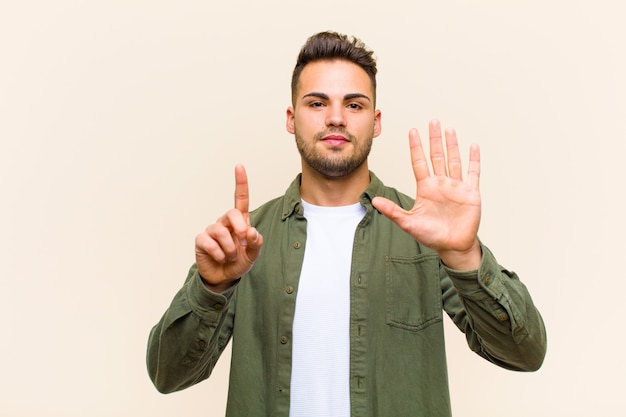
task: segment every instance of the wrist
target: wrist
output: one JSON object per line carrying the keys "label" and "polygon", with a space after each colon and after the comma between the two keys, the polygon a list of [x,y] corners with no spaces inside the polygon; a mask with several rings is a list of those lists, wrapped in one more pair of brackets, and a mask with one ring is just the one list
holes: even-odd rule
{"label": "wrist", "polygon": [[479,241],[476,239],[473,244],[468,250],[462,251],[453,250],[449,251],[440,251],[438,254],[445,266],[451,269],[462,271],[470,271],[479,270],[482,259],[482,250]]}
{"label": "wrist", "polygon": [[198,275],[200,278],[205,288],[206,288],[212,292],[217,293],[219,294],[224,292],[231,288],[237,281],[238,280],[230,281],[224,281],[218,284],[211,284],[198,273]]}

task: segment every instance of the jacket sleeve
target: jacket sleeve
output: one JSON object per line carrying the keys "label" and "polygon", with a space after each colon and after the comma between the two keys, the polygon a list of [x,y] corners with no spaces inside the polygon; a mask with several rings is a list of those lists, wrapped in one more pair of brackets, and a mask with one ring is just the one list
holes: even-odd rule
{"label": "jacket sleeve", "polygon": [[521,371],[534,371],[540,368],[545,356],[547,344],[545,327],[539,312],[536,308],[527,289],[515,274],[499,266],[493,255],[486,247],[482,245],[483,257],[479,271],[463,272],[444,267],[442,286],[444,308],[454,322],[465,334],[470,348],[479,355],[504,368]]}
{"label": "jacket sleeve", "polygon": [[234,311],[232,302],[236,286],[221,294],[211,292],[204,285],[195,265],[190,270],[184,285],[175,296],[162,318],[152,329],[149,336],[147,351],[147,365],[149,376],[159,392],[168,393],[184,389],[205,379],[210,375],[219,357],[230,340],[232,333]]}

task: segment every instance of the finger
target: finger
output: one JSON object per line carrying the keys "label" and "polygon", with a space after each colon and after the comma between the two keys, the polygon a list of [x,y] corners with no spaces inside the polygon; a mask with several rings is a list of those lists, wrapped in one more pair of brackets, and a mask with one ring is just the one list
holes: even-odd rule
{"label": "finger", "polygon": [[257,229],[252,227],[247,230],[247,245],[246,250],[248,257],[251,261],[255,261],[259,257],[263,243],[263,236],[259,233]]}
{"label": "finger", "polygon": [[[226,227],[219,223],[216,223],[206,228],[206,234],[210,240],[206,242],[209,245],[207,253],[213,257],[217,262],[222,262],[235,259],[237,255],[237,245],[235,241],[236,237],[234,237],[229,227]],[[223,252],[223,256],[219,255]]]}
{"label": "finger", "polygon": [[406,213],[403,209],[394,202],[388,199],[383,197],[378,196],[372,199],[372,205],[379,211],[384,215],[396,223],[398,223],[405,217]]}
{"label": "finger", "polygon": [[237,209],[230,209],[222,218],[218,219],[218,223],[222,224],[231,230],[233,235],[237,237],[241,245],[244,246],[247,244],[246,238],[246,234],[249,228],[249,216],[248,216]]}
{"label": "finger", "polygon": [[440,124],[438,120],[432,120],[429,124],[430,152],[430,156],[433,169],[433,174],[436,176],[443,176],[447,175],[446,168],[446,164],[443,143]]}
{"label": "finger", "polygon": [[429,177],[430,173],[427,161],[425,156],[424,151],[419,134],[416,128],[409,131],[409,141],[410,147],[411,159],[413,170],[416,180],[420,180]]}
{"label": "finger", "polygon": [[239,210],[245,216],[247,216],[249,209],[249,196],[248,181],[246,172],[245,168],[242,164],[238,164],[235,168],[235,182],[236,182],[234,198],[235,209]]}
{"label": "finger", "polygon": [[468,177],[467,181],[474,189],[479,189],[480,171],[480,147],[476,144],[472,144],[470,147],[470,160],[468,170]]}
{"label": "finger", "polygon": [[196,236],[195,244],[197,257],[207,255],[215,261],[219,263],[225,263],[227,259],[227,256],[222,249],[222,248],[216,240],[209,236],[208,232],[204,232]]}
{"label": "finger", "polygon": [[445,132],[446,143],[446,147],[448,162],[448,171],[449,177],[454,178],[452,179],[462,180],[462,172],[461,161],[457,138],[456,133],[454,129],[446,129]]}

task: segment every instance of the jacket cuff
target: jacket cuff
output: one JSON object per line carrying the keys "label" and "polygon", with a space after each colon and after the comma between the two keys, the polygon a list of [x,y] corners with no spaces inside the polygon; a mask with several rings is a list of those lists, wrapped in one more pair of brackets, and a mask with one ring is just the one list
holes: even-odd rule
{"label": "jacket cuff", "polygon": [[206,320],[211,321],[218,321],[220,317],[228,308],[230,301],[235,293],[236,284],[222,293],[215,293],[208,289],[205,285],[197,270],[195,270],[188,283],[187,290],[187,296],[190,307],[194,313]]}
{"label": "jacket cuff", "polygon": [[478,270],[468,271],[460,271],[449,268],[444,265],[446,271],[461,296],[468,299],[476,299],[474,300],[489,298],[498,299],[504,290],[501,275],[501,268],[490,250],[481,243],[482,257],[480,265]]}

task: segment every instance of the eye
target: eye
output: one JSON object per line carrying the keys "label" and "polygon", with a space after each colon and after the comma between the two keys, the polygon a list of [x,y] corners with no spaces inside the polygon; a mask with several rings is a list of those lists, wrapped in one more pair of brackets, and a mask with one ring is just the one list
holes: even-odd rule
{"label": "eye", "polygon": [[363,108],[363,106],[358,103],[354,102],[350,103],[349,103],[347,107],[352,110],[359,110]]}
{"label": "eye", "polygon": [[320,101],[314,101],[309,104],[310,107],[316,108],[320,108],[324,106],[324,103]]}

